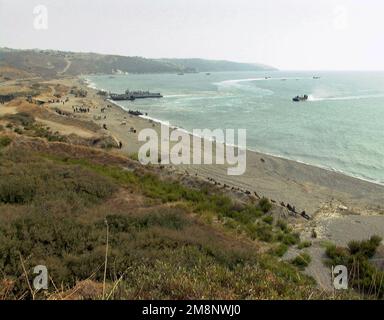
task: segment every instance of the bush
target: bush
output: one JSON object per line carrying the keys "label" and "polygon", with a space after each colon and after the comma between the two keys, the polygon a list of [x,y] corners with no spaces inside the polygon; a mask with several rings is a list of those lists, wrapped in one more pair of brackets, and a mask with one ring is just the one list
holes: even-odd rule
{"label": "bush", "polygon": [[265,216],[262,220],[264,221],[262,222],[268,223],[266,224],[272,225],[274,220],[272,216]]}
{"label": "bush", "polygon": [[45,161],[41,161],[38,163],[32,161],[27,164],[19,163],[7,166],[0,166],[0,202],[18,204],[29,203],[33,201],[37,203],[43,203],[51,199],[65,199],[72,204],[80,203],[87,205],[109,196],[116,190],[115,186],[109,179],[99,176],[92,172],[79,167],[73,167],[53,165]]}
{"label": "bush", "polygon": [[36,193],[36,187],[34,179],[30,177],[26,176],[19,176],[11,175],[6,178],[0,172],[0,202],[6,203],[10,203],[19,204],[30,202],[34,197]]}
{"label": "bush", "polygon": [[12,139],[10,137],[6,136],[0,136],[0,148],[8,146],[12,141]]}
{"label": "bush", "polygon": [[[347,248],[339,247],[332,244],[327,246],[326,253],[328,260],[326,260],[326,264],[334,266],[337,265],[343,265],[347,266],[351,281],[351,286],[354,288],[358,288],[365,292],[371,294],[375,293],[376,297],[380,298],[384,296],[384,284],[381,279],[384,279],[384,272],[380,270],[368,260],[374,256],[377,248],[381,242],[381,238],[377,236],[372,236],[369,240],[357,241],[352,241],[349,243]],[[375,288],[373,292],[371,288]]]}
{"label": "bush", "polygon": [[348,249],[331,244],[332,245],[327,245],[326,250],[325,252],[327,257],[329,258],[328,263],[330,265],[347,265],[349,257],[349,253]]}
{"label": "bush", "polygon": [[32,125],[35,121],[34,117],[30,114],[25,112],[20,112],[15,114],[9,115],[8,114],[5,118],[15,124],[25,126],[23,127],[28,127]]}
{"label": "bush", "polygon": [[136,152],[137,153],[133,153],[130,155],[128,156],[133,160],[138,161],[139,160],[138,157],[138,153]]}
{"label": "bush", "polygon": [[286,233],[280,232],[277,236],[277,240],[289,246],[294,245],[299,243],[300,239],[300,235],[297,233]]}
{"label": "bush", "polygon": [[312,245],[311,241],[303,241],[299,243],[297,247],[301,250],[302,249],[310,247]]}
{"label": "bush", "polygon": [[309,265],[311,261],[311,258],[309,254],[307,253],[301,253],[293,259],[291,261],[292,264],[300,268],[301,269],[303,269]]}
{"label": "bush", "polygon": [[246,225],[246,232],[253,240],[258,239],[265,242],[271,242],[275,239],[274,238],[273,228],[269,225],[263,222],[257,221],[259,222],[254,223],[250,223]]}
{"label": "bush", "polygon": [[259,207],[262,211],[262,212],[266,213],[270,211],[272,207],[272,205],[268,199],[264,197],[259,201],[258,207],[259,205]]}
{"label": "bush", "polygon": [[147,229],[151,227],[157,226],[169,229],[180,230],[184,228],[190,224],[186,217],[183,217],[180,210],[174,209],[163,210],[155,213],[151,213],[141,216],[110,215],[109,214],[106,218],[110,227],[111,232],[129,232],[133,230],[140,230]]}
{"label": "bush", "polygon": [[283,232],[287,233],[289,232],[289,228],[287,224],[284,220],[279,219],[276,224],[276,227],[283,231]]}
{"label": "bush", "polygon": [[360,241],[352,241],[348,243],[348,248],[350,252],[350,254],[355,255],[362,255],[367,258],[372,258],[374,255],[378,246],[379,246],[382,240],[382,238],[378,236],[373,236],[368,240]]}
{"label": "bush", "polygon": [[21,128],[17,127],[14,129],[14,132],[21,135],[23,132],[23,130]]}
{"label": "bush", "polygon": [[271,253],[279,257],[281,257],[287,252],[288,248],[288,246],[287,245],[282,243],[283,244],[279,244],[278,246],[271,250]]}
{"label": "bush", "polygon": [[257,238],[262,241],[269,242],[273,241],[274,237],[274,234],[270,225],[263,224],[258,222],[256,230]]}

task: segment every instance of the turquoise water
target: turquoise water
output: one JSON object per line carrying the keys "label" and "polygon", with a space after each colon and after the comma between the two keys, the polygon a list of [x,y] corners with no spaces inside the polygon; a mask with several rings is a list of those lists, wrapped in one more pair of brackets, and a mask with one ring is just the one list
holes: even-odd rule
{"label": "turquoise water", "polygon": [[[173,75],[139,75],[91,76],[87,78],[95,87],[114,92],[122,92],[126,89],[146,89],[160,92],[164,95],[164,99],[152,99],[120,102],[123,107],[147,112],[150,117],[169,122],[187,130],[209,128],[247,128],[247,148],[310,164],[323,167],[384,184],[384,72],[225,72],[225,73]],[[298,103],[292,102],[292,96],[309,94],[309,101]],[[322,77],[314,80],[314,75]],[[266,75],[272,78],[265,79]]]}

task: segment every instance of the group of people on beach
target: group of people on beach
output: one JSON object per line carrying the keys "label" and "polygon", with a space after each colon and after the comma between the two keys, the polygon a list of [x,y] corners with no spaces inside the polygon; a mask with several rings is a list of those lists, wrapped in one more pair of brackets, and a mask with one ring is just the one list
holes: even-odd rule
{"label": "group of people on beach", "polygon": [[73,112],[76,113],[88,113],[90,112],[90,108],[89,107],[81,106],[80,107],[72,106]]}
{"label": "group of people on beach", "polygon": [[107,107],[103,107],[100,109],[101,113],[104,113],[105,112],[107,108],[111,108],[113,106],[110,105],[105,106]]}
{"label": "group of people on beach", "polygon": [[64,105],[65,103],[69,101],[69,99],[67,96],[66,99],[62,100],[58,99],[60,98],[52,99],[50,99],[46,102],[51,103],[59,103]]}
{"label": "group of people on beach", "polygon": [[[285,204],[286,203],[282,202],[279,204],[283,207],[286,207],[288,210],[289,211],[295,214],[299,214],[299,212],[297,212],[295,206],[290,205],[289,203]],[[308,220],[310,219],[310,217],[306,212],[305,210],[301,212],[300,215],[304,218]]]}

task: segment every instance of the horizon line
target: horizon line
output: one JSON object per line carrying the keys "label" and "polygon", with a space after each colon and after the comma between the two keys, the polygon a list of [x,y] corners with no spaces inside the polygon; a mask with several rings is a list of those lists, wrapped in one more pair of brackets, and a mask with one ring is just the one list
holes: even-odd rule
{"label": "horizon line", "polygon": [[[269,72],[273,71],[288,72],[384,72],[384,69],[359,69],[361,68],[353,69],[331,69],[327,68],[323,69],[317,69],[315,68],[311,69],[289,68],[283,68],[272,65],[267,63],[261,62],[251,62],[239,61],[235,59],[221,58],[208,58],[192,56],[190,57],[150,57],[138,55],[131,55],[119,53],[109,53],[93,51],[84,50],[80,50],[76,51],[71,49],[63,49],[41,48],[18,48],[14,47],[0,46],[0,49],[20,50],[31,51],[35,50],[46,51],[53,51],[73,53],[93,54],[106,55],[128,57],[137,57],[151,60],[174,59],[197,59],[215,61],[223,61],[244,64],[257,65],[255,64],[262,65],[268,67],[274,68],[276,70],[269,70],[251,71],[254,72]],[[248,72],[246,71],[237,71],[240,72]]]}

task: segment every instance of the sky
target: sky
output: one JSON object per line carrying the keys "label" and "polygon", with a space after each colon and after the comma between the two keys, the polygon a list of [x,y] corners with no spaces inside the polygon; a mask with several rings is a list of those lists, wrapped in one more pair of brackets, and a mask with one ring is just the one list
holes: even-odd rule
{"label": "sky", "polygon": [[54,49],[70,51],[93,52],[155,58],[189,58],[193,57],[268,64],[283,70],[384,70],[384,1],[378,0],[175,0],[0,0],[0,47]]}

